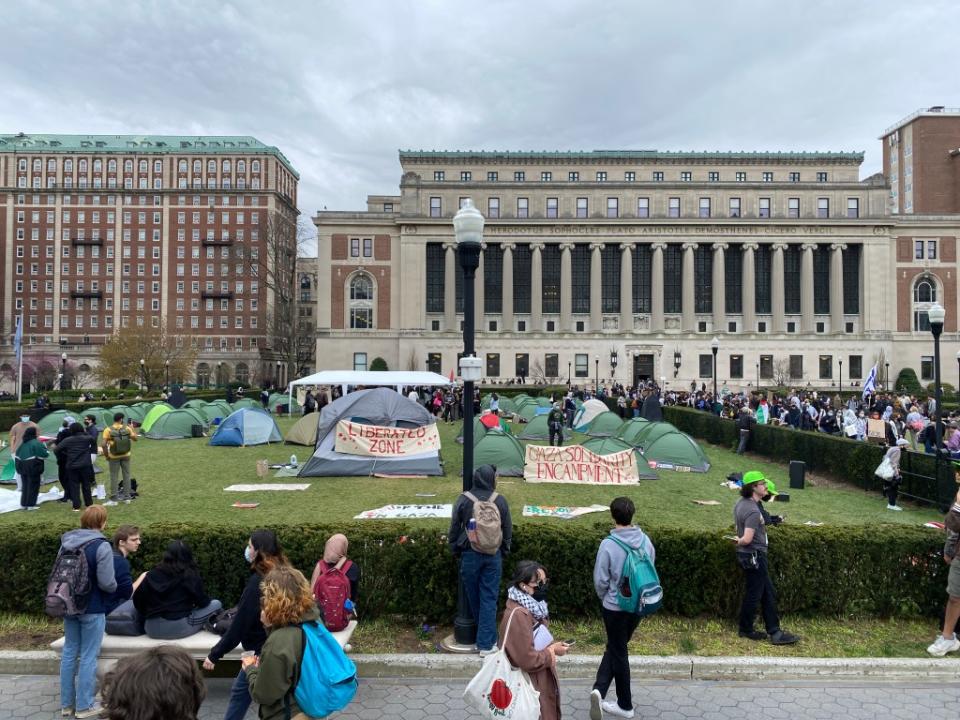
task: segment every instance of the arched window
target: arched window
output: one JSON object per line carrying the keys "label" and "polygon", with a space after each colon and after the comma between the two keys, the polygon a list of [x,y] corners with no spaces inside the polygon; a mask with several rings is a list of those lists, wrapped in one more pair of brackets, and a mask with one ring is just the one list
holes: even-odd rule
{"label": "arched window", "polygon": [[930,328],[928,316],[929,307],[937,302],[938,290],[935,278],[929,275],[921,275],[915,282],[913,288],[913,330],[919,332],[928,332]]}
{"label": "arched window", "polygon": [[238,363],[236,366],[235,373],[236,381],[242,385],[247,385],[249,382],[249,369],[247,364],[243,363]]}
{"label": "arched window", "polygon": [[208,387],[210,380],[210,369],[208,363],[198,363],[196,370],[196,382],[199,387]]}
{"label": "arched window", "polygon": [[116,172],[117,168],[117,164],[116,159],[110,159],[108,162],[108,172]]}
{"label": "arched window", "polygon": [[364,272],[356,275],[350,280],[349,289],[349,328],[354,329],[372,329],[374,325],[374,288],[372,278]]}
{"label": "arched window", "polygon": [[128,159],[124,161],[124,171],[127,172],[132,172],[133,170],[133,161],[130,159]]}

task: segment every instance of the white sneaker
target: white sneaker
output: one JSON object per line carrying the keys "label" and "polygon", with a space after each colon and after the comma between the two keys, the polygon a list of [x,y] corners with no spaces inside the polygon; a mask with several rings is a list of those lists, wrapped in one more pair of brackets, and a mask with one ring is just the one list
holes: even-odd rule
{"label": "white sneaker", "polygon": [[109,506],[107,507],[119,505],[118,504],[117,502],[113,500],[110,500],[103,503],[101,504],[104,506]]}
{"label": "white sneaker", "polygon": [[94,705],[93,707],[83,710],[77,710],[75,713],[75,717],[80,720],[83,720],[89,718],[96,718],[100,716],[103,709],[100,705]]}
{"label": "white sneaker", "polygon": [[485,650],[479,650],[479,656],[482,658],[492,655],[498,652],[499,648],[497,647],[493,647]]}
{"label": "white sneaker", "polygon": [[608,701],[602,701],[602,710],[607,713],[618,717],[627,718],[628,720],[633,718],[635,714],[633,709],[629,710],[625,710],[619,707],[619,706],[616,702]]}
{"label": "white sneaker", "polygon": [[927,652],[931,655],[938,657],[943,657],[948,653],[960,650],[960,642],[955,635],[950,639],[945,639],[942,635],[938,635],[937,639],[927,648]]}
{"label": "white sneaker", "polygon": [[596,689],[593,689],[590,694],[590,720],[602,720],[602,709],[601,711],[602,697],[600,691]]}
{"label": "white sneaker", "polygon": [[904,510],[903,509],[902,507],[895,505],[889,505],[888,503],[887,510],[900,511]]}

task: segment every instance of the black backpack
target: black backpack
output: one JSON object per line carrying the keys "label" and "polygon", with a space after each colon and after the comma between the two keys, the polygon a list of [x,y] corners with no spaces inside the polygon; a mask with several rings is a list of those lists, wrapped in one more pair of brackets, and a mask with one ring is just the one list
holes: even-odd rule
{"label": "black backpack", "polygon": [[70,617],[84,614],[92,591],[92,576],[85,550],[92,543],[107,542],[102,538],[95,538],[74,549],[61,548],[58,554],[48,581],[45,599],[45,612],[51,617],[57,618]]}

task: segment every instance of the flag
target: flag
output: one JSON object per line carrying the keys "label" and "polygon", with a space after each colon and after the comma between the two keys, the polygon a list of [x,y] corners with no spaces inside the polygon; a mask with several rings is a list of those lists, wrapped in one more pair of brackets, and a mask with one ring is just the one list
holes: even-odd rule
{"label": "flag", "polygon": [[21,359],[22,347],[22,323],[23,317],[22,314],[16,318],[16,327],[14,339],[14,351],[17,362],[19,363]]}
{"label": "flag", "polygon": [[874,393],[876,390],[876,381],[878,369],[877,363],[875,364],[870,371],[863,387],[862,398],[865,400],[868,395]]}

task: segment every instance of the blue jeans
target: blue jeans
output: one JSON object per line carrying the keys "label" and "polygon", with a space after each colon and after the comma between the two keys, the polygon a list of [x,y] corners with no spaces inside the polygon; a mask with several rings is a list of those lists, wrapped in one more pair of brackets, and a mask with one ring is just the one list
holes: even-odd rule
{"label": "blue jeans", "polygon": [[471,614],[477,624],[477,649],[486,650],[493,648],[497,641],[496,611],[502,568],[502,562],[500,553],[493,555],[482,554],[468,549],[462,553],[460,571],[465,595]]}
{"label": "blue jeans", "polygon": [[68,617],[64,618],[65,638],[60,671],[61,703],[62,708],[72,707],[78,710],[84,710],[93,707],[96,688],[96,676],[97,660],[105,627],[105,615],[101,613]]}
{"label": "blue jeans", "polygon": [[252,701],[245,671],[242,668],[231,686],[230,695],[227,709],[224,716],[224,720],[243,720]]}

